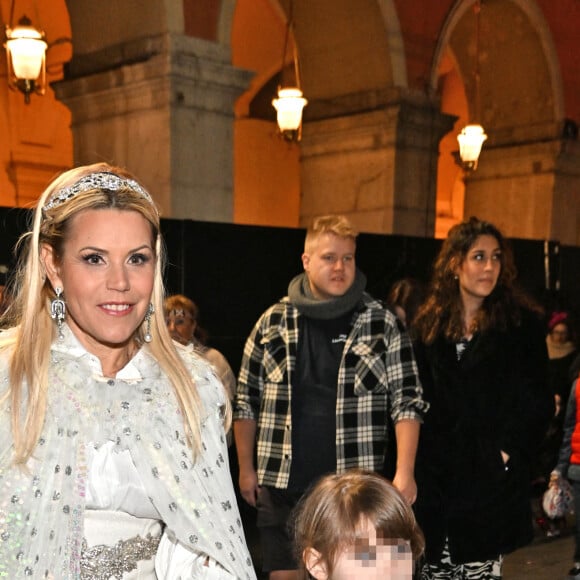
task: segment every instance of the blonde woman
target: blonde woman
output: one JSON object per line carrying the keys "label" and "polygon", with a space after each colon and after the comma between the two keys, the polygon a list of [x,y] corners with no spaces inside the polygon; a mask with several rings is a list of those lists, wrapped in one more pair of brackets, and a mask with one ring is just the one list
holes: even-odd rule
{"label": "blonde woman", "polygon": [[245,542],[230,477],[224,431],[229,421],[226,394],[206,361],[192,352],[177,353],[163,318],[162,250],[158,212],[148,192],[129,173],[103,163],[72,169],[53,181],[39,199],[31,231],[22,238],[25,245],[11,315],[13,327],[0,335],[0,380],[2,385],[0,437],[4,444],[0,453],[0,576],[46,578],[255,578]]}

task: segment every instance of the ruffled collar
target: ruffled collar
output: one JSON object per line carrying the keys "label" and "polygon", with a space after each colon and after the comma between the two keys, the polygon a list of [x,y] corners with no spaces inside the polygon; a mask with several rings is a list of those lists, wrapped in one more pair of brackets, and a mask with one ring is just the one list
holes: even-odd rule
{"label": "ruffled collar", "polygon": [[[55,339],[51,346],[51,351],[75,359],[83,359],[87,364],[93,373],[93,378],[100,381],[108,381],[109,377],[104,376],[99,358],[87,351],[74,334],[68,325],[64,324],[62,330],[63,337]],[[143,379],[143,374],[141,368],[144,361],[142,350],[144,349],[140,348],[135,355],[122,369],[117,372],[115,379],[130,382],[139,381]]]}

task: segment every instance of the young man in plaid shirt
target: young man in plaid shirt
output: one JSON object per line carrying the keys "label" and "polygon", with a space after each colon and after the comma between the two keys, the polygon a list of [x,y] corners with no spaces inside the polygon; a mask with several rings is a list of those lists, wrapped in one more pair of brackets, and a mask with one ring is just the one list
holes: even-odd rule
{"label": "young man in plaid shirt", "polygon": [[239,377],[234,416],[234,431],[240,471],[240,491],[246,501],[258,509],[257,525],[260,531],[264,569],[272,580],[298,578],[287,528],[287,519],[292,509],[307,488],[322,475],[355,467],[381,471],[384,466],[389,421],[393,421],[397,447],[397,465],[393,483],[411,504],[415,501],[417,490],[414,478],[414,462],[421,420],[429,405],[423,401],[410,339],[394,315],[365,292],[366,278],[355,266],[356,231],[342,215],[317,218],[307,232],[302,260],[305,271],[290,282],[287,296],[269,308],[258,320],[246,342]]}

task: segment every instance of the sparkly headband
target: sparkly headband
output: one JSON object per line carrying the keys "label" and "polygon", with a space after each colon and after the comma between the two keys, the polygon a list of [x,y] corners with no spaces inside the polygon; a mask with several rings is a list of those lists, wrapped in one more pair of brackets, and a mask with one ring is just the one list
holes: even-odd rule
{"label": "sparkly headband", "polygon": [[185,318],[189,316],[191,320],[195,321],[195,318],[188,312],[187,312],[183,309],[174,309],[176,308],[172,309],[167,312],[167,316],[181,317]]}
{"label": "sparkly headband", "polygon": [[138,183],[135,180],[121,177],[113,173],[105,172],[88,174],[70,186],[58,190],[52,194],[48,201],[43,207],[45,211],[61,205],[81,193],[95,189],[112,191],[116,191],[127,188],[137,193],[153,204],[153,201],[149,193]]}

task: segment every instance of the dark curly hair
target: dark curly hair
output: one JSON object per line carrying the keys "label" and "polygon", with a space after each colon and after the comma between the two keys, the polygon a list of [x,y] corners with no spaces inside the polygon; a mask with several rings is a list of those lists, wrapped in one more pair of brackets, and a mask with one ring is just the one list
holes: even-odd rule
{"label": "dark curly hair", "polygon": [[508,325],[520,323],[522,309],[528,309],[541,314],[541,308],[515,284],[517,273],[510,245],[499,230],[492,224],[474,217],[452,227],[434,263],[433,274],[426,300],[419,310],[413,323],[414,329],[423,342],[430,345],[440,333],[449,340],[456,342],[460,340],[464,334],[463,321],[463,308],[458,281],[455,276],[456,269],[462,264],[469,250],[480,236],[491,236],[497,240],[500,248],[500,272],[497,283],[491,294],[484,299],[481,307],[474,320],[470,331],[483,331],[489,328],[506,329]]}

